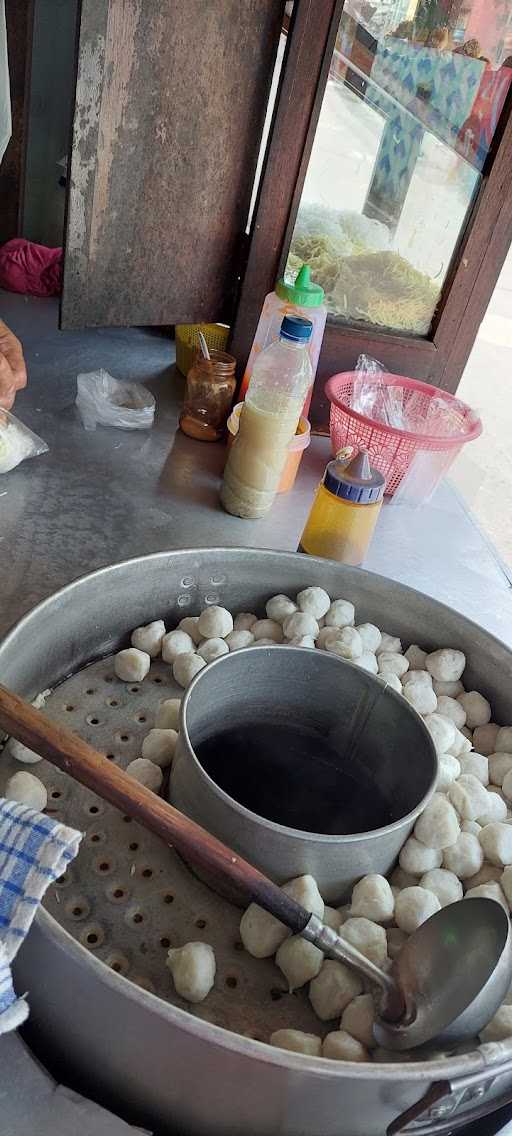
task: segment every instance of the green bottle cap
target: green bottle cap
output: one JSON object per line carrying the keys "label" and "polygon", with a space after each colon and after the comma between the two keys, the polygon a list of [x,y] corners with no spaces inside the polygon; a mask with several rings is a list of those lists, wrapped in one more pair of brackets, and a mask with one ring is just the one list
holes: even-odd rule
{"label": "green bottle cap", "polygon": [[323,304],[325,296],[323,288],[311,281],[311,271],[309,265],[303,264],[293,284],[288,283],[281,277],[275,287],[275,291],[279,298],[290,302],[301,307],[317,307]]}

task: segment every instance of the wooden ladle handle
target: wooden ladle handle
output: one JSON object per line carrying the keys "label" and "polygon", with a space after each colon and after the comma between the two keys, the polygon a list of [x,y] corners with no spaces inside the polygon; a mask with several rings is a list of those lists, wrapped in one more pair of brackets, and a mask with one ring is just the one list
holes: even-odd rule
{"label": "wooden ladle handle", "polygon": [[0,685],[0,728],[127,815],[131,816],[177,850],[188,861],[200,870],[206,870],[213,881],[218,880],[219,890],[228,883],[244,906],[254,901],[282,921],[296,934],[300,934],[310,920],[310,914],[259,871],[196,823],[129,776],[69,729],[56,723],[17,695]]}

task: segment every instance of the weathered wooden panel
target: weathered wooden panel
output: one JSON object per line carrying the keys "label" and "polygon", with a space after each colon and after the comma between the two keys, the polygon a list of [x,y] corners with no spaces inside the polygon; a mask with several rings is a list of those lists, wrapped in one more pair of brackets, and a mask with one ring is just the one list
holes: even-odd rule
{"label": "weathered wooden panel", "polygon": [[282,0],[109,0],[82,0],[62,316],[62,327],[140,324],[163,324],[220,318],[234,289],[238,244],[245,228],[255,167],[283,12]]}

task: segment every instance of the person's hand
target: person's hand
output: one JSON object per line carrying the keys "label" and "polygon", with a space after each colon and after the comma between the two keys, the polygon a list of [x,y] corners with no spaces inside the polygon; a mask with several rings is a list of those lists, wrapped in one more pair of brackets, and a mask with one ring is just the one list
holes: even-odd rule
{"label": "person's hand", "polygon": [[27,380],[27,373],[21,344],[15,335],[10,330],[0,318],[0,408],[10,410],[14,402],[17,391],[25,387]]}

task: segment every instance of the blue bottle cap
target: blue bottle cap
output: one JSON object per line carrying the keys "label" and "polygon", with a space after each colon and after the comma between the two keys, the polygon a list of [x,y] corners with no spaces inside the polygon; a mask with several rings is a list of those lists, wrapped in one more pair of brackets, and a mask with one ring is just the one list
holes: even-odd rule
{"label": "blue bottle cap", "polygon": [[286,315],[283,319],[280,331],[280,336],[288,340],[305,344],[310,340],[312,334],[313,326],[311,321],[303,317],[292,315]]}
{"label": "blue bottle cap", "polygon": [[335,496],[360,504],[368,504],[380,501],[384,495],[385,479],[381,473],[370,466],[369,456],[367,450],[361,450],[348,465],[344,465],[336,459],[327,464],[323,482],[326,489]]}

